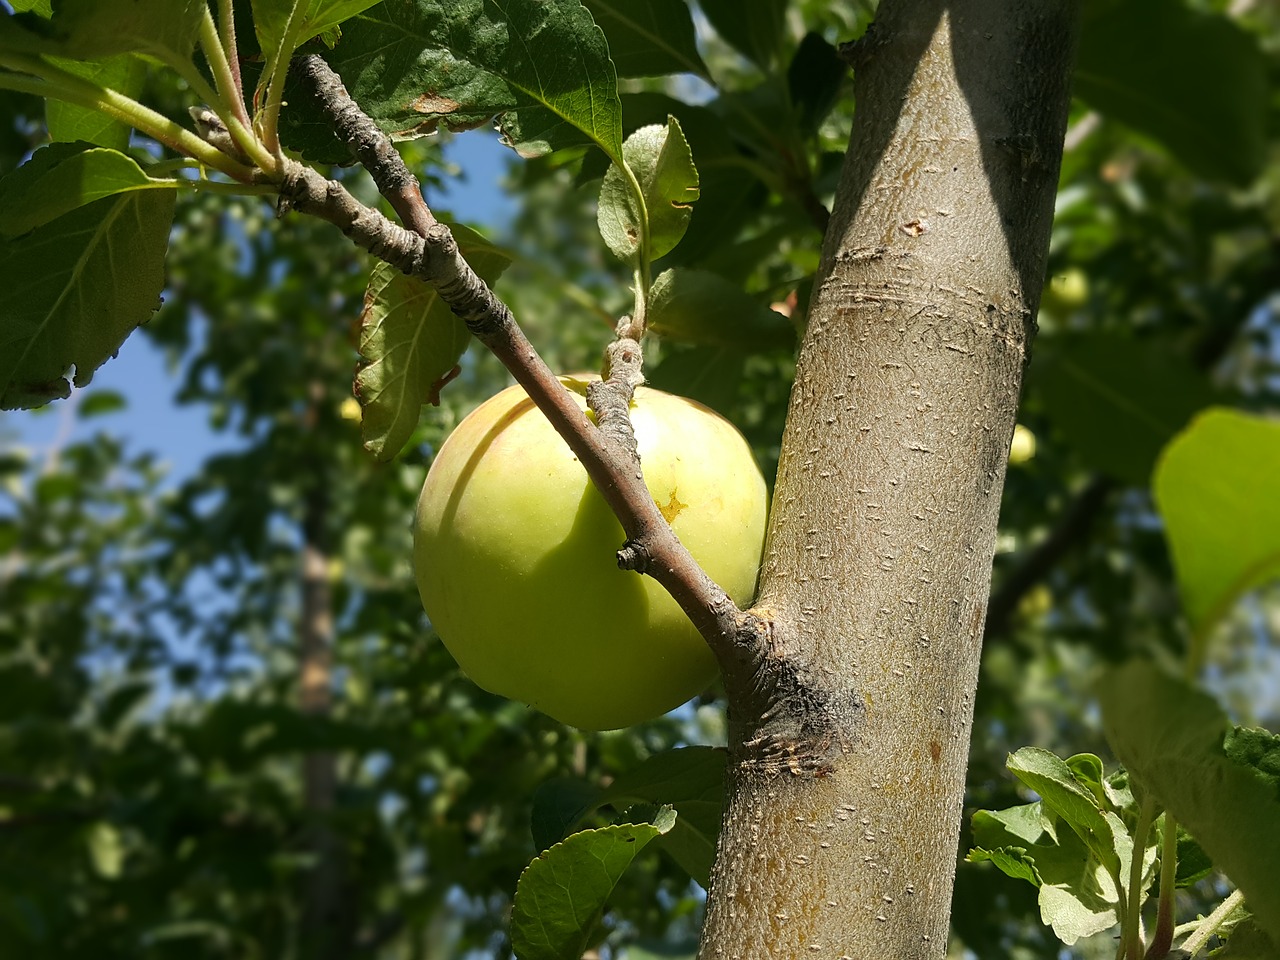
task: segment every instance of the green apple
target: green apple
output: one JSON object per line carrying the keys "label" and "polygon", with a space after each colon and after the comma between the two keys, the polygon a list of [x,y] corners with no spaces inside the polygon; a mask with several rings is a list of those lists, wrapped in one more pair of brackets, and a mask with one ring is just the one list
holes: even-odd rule
{"label": "green apple", "polygon": [[1027,463],[1035,457],[1037,441],[1036,435],[1028,428],[1021,424],[1016,424],[1011,443],[1008,460],[1010,465],[1019,465]]}
{"label": "green apple", "polygon": [[[585,729],[612,729],[657,717],[705,689],[718,671],[707,645],[665,590],[653,578],[618,569],[615,554],[626,539],[620,525],[569,448],[520,387],[511,387],[487,401],[462,421],[438,452],[419,498],[415,528],[415,568],[422,601],[433,627],[465,672],[482,688],[527,703],[561,721]],[[740,605],[752,599],[762,551],[767,506],[765,483],[744,438],[727,420],[698,403],[644,387],[637,389],[631,412],[647,487],[679,538],[710,576]],[[585,381],[561,378],[585,411]]]}
{"label": "green apple", "polygon": [[1043,289],[1041,307],[1056,316],[1065,317],[1088,303],[1090,285],[1088,275],[1078,267],[1070,267],[1061,273],[1051,276]]}

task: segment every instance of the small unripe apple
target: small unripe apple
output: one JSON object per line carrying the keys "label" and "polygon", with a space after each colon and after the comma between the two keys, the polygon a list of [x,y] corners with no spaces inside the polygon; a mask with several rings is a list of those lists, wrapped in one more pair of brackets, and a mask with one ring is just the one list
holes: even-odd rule
{"label": "small unripe apple", "polygon": [[1037,441],[1036,435],[1028,428],[1021,424],[1016,424],[1011,443],[1008,460],[1010,465],[1020,465],[1028,462],[1035,457]]}
{"label": "small unripe apple", "polygon": [[[465,672],[482,688],[527,703],[561,721],[585,729],[613,729],[656,717],[696,695],[714,679],[717,667],[707,645],[678,606],[654,579],[617,568],[616,553],[625,540],[622,528],[567,445],[520,387],[511,387],[485,402],[460,423],[436,455],[419,499],[415,527],[416,580],[432,626]],[[752,599],[761,556],[767,505],[765,483],[744,438],[725,418],[692,401],[644,387],[637,389],[630,413],[649,491],[679,538],[709,575],[740,605]],[[563,381],[585,411],[585,382],[565,377]]]}
{"label": "small unripe apple", "polygon": [[1043,289],[1042,298],[1042,308],[1057,316],[1064,317],[1086,304],[1088,300],[1090,283],[1087,274],[1078,267],[1070,267],[1061,273],[1051,276]]}

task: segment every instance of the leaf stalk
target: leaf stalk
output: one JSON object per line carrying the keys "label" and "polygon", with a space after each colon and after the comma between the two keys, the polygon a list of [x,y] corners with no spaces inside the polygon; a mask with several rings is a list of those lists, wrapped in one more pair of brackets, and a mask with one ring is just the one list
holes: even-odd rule
{"label": "leaf stalk", "polygon": [[251,183],[256,173],[252,168],[223,153],[174,121],[113,89],[101,87],[37,58],[18,55],[0,55],[0,66],[19,73],[0,73],[0,87],[72,103],[99,111],[134,128],[155,140],[243,183]]}

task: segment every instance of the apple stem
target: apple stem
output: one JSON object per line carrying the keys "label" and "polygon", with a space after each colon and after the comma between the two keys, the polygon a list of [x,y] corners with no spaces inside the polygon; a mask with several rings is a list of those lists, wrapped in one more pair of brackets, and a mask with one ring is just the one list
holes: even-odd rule
{"label": "apple stem", "polygon": [[642,352],[639,342],[628,337],[622,337],[609,344],[606,350],[605,374],[602,380],[589,383],[587,387],[587,402],[596,418],[596,426],[622,453],[626,462],[620,466],[633,466],[639,473],[640,459],[629,412],[635,388],[643,383]]}

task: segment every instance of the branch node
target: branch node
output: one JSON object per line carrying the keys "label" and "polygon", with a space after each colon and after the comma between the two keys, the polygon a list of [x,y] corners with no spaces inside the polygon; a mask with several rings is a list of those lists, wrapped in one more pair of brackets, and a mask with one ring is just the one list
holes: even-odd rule
{"label": "branch node", "polygon": [[223,153],[249,166],[254,166],[253,162],[244,152],[236,142],[222,119],[211,109],[206,106],[190,106],[188,112],[196,128],[196,132],[199,137]]}
{"label": "branch node", "polygon": [[647,572],[652,560],[651,556],[646,546],[638,540],[630,539],[617,552],[616,556],[619,569],[643,574]]}
{"label": "branch node", "polygon": [[865,66],[872,55],[876,47],[883,46],[884,42],[876,33],[876,22],[872,22],[862,36],[850,41],[840,43],[837,49],[837,53],[840,59],[856,72],[860,68]]}
{"label": "branch node", "polygon": [[741,614],[731,650],[720,658],[730,702],[738,706],[737,720],[731,718],[731,743],[740,768],[771,776],[781,774],[822,777],[832,772],[839,757],[850,752],[866,706],[856,693],[829,690],[807,667],[789,619],[781,619],[776,611],[757,608]]}

